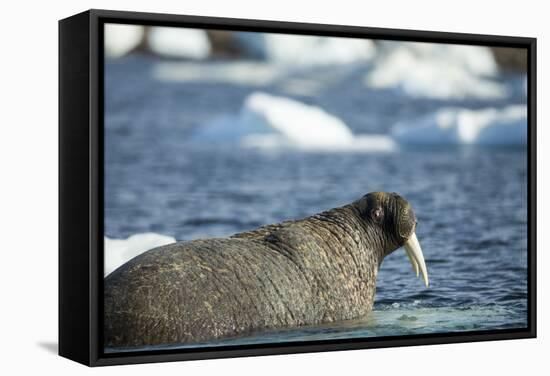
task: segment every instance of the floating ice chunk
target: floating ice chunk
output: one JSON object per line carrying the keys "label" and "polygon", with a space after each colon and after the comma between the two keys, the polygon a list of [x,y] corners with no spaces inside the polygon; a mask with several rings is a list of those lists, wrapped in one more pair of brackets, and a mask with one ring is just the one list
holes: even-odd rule
{"label": "floating ice chunk", "polygon": [[250,95],[245,101],[241,114],[241,120],[246,124],[257,124],[261,127],[270,127],[282,134],[291,142],[300,145],[320,146],[325,145],[343,145],[350,144],[354,136],[351,131],[342,120],[318,107],[301,103],[289,98],[274,96],[259,92]]}
{"label": "floating ice chunk", "polygon": [[473,74],[483,76],[494,76],[498,74],[498,65],[495,60],[493,54],[489,48],[480,46],[458,45],[446,45],[430,44],[432,52],[432,54],[437,54],[438,57],[454,61],[456,65],[460,65]]}
{"label": "floating ice chunk", "polygon": [[186,61],[163,61],[153,65],[153,75],[157,80],[171,82],[186,82],[217,83],[259,87],[273,85],[286,93],[297,95],[311,96],[330,84],[332,77],[295,77],[293,68],[261,61],[204,61],[200,62]]}
{"label": "floating ice chunk", "polygon": [[388,152],[396,150],[396,145],[393,139],[387,135],[379,134],[359,135],[353,138],[350,142],[343,144],[321,144],[323,145],[303,143],[298,144],[291,142],[282,135],[277,134],[271,135],[253,134],[242,138],[241,144],[246,147],[262,149],[296,149],[304,151],[319,152],[334,152],[338,153],[347,152],[360,152],[364,153],[375,152]]}
{"label": "floating ice chunk", "polygon": [[395,149],[395,144],[391,137],[384,135],[354,135],[345,123],[337,117],[316,106],[305,104],[289,98],[281,97],[259,92],[255,92],[248,96],[245,101],[239,115],[220,117],[198,128],[194,136],[195,140],[220,141],[239,141],[243,146],[266,149],[285,148],[292,148],[309,151],[370,152],[391,151]]}
{"label": "floating ice chunk", "polygon": [[352,63],[358,61],[365,61],[371,59],[375,53],[375,47],[373,41],[361,39],[329,37],[307,36],[261,33],[241,32],[235,35],[237,42],[250,56],[266,60],[273,63],[296,66],[316,66]]}
{"label": "floating ice chunk", "polygon": [[116,24],[106,23],[104,31],[104,47],[105,55],[109,58],[116,58],[124,56],[136,48],[141,43],[144,36],[144,30],[143,26],[133,25]]}
{"label": "floating ice chunk", "polygon": [[268,124],[262,123],[244,122],[240,115],[222,115],[198,127],[193,134],[193,140],[197,141],[218,142],[240,142],[250,138],[265,136],[279,137],[275,129],[271,128]]}
{"label": "floating ice chunk", "polygon": [[136,256],[156,247],[176,242],[175,238],[155,233],[141,233],[139,234],[132,235],[126,239],[111,239],[104,236],[104,276],[108,275],[117,268]]}
{"label": "floating ice chunk", "polygon": [[467,144],[501,146],[526,145],[527,141],[527,107],[522,105],[513,105],[501,109],[491,108],[476,110],[450,108],[440,110],[435,113],[422,118],[415,122],[399,123],[393,128],[392,135],[397,142],[404,144],[413,144],[432,145]]}
{"label": "floating ice chunk", "polygon": [[259,86],[268,85],[272,83],[281,76],[282,72],[278,68],[268,64],[260,62],[237,61],[235,62],[180,62],[167,61],[155,64],[153,74],[155,78],[162,81],[179,82],[210,82],[240,85]]}
{"label": "floating ice chunk", "polygon": [[392,151],[396,149],[396,145],[394,140],[390,136],[383,134],[359,134],[361,135],[356,135],[351,145],[349,145],[347,149],[351,151],[372,151],[376,152],[387,151]]}
{"label": "floating ice chunk", "polygon": [[162,56],[178,58],[197,59],[204,59],[208,57],[211,50],[211,46],[207,35],[204,30],[192,29],[177,27],[152,27],[148,34],[148,42],[151,50],[155,53]]}
{"label": "floating ice chunk", "polygon": [[461,99],[470,97],[487,99],[502,98],[507,94],[507,89],[503,84],[493,81],[489,77],[498,74],[498,68],[493,56],[488,48],[476,46],[454,45],[444,45],[424,43],[416,43],[384,42],[380,56],[375,61],[373,69],[366,75],[365,82],[369,87],[378,88],[397,88],[401,89],[410,96],[443,99]]}

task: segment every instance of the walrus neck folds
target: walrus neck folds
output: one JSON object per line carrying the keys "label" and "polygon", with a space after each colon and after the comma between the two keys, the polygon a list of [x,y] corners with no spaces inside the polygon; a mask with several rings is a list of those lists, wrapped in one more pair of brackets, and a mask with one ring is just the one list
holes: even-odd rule
{"label": "walrus neck folds", "polygon": [[365,219],[364,215],[353,203],[342,207],[329,210],[310,217],[315,220],[320,220],[322,226],[337,227],[337,231],[330,232],[341,241],[347,237],[353,239],[357,246],[352,248],[355,252],[362,254],[370,259],[374,258],[379,266],[383,260],[387,249],[393,246],[388,242],[388,238],[384,236],[382,229],[375,226],[371,226]]}

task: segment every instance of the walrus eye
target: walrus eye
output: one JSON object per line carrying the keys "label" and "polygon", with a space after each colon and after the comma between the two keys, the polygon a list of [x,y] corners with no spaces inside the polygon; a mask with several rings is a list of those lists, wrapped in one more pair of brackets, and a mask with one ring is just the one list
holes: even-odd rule
{"label": "walrus eye", "polygon": [[371,216],[375,222],[380,222],[383,216],[383,212],[381,208],[376,208],[371,211]]}

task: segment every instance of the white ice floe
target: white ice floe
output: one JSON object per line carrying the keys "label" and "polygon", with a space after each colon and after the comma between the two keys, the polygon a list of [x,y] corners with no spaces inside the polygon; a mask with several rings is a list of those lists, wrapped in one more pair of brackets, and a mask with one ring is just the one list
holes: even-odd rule
{"label": "white ice floe", "polygon": [[317,93],[323,88],[333,83],[334,76],[296,77],[294,68],[286,66],[260,61],[244,61],[206,61],[202,62],[182,61],[162,61],[153,66],[153,75],[157,80],[169,82],[215,83],[259,87],[274,85],[283,92],[295,95],[309,96]]}
{"label": "white ice floe", "polygon": [[257,92],[250,95],[245,101],[241,115],[241,119],[244,123],[265,125],[283,134],[291,143],[316,146],[337,145],[345,145],[351,143],[354,137],[351,131],[342,120],[318,107],[301,103],[289,98],[272,96],[264,93]]}
{"label": "white ice floe", "polygon": [[498,72],[498,67],[490,50],[486,47],[427,43],[395,42],[384,42],[371,70],[366,75],[365,82],[369,87],[378,88],[399,88],[410,96],[440,99],[460,99],[469,98],[490,99],[501,98],[508,94],[506,86],[492,79]]}
{"label": "white ice floe", "polygon": [[362,39],[292,35],[265,33],[239,32],[235,34],[236,41],[249,56],[262,59],[274,63],[294,66],[316,66],[352,63],[358,61],[370,60],[375,55],[375,47],[373,41]]}
{"label": "white ice floe", "polygon": [[513,105],[501,109],[495,108],[489,108],[477,110],[450,108],[440,110],[435,113],[422,118],[416,121],[409,121],[397,124],[392,131],[393,138],[399,143],[404,144],[427,145],[457,145],[461,144],[470,145],[504,146],[525,145],[527,141],[527,108],[523,105]]}
{"label": "white ice floe", "polygon": [[211,140],[215,138],[219,140],[239,140],[244,146],[268,149],[287,147],[313,151],[361,151],[365,152],[392,151],[396,145],[390,137],[383,135],[354,135],[345,123],[337,117],[328,113],[319,107],[305,104],[289,98],[281,97],[259,92],[255,92],[247,97],[238,116],[224,116],[200,127],[197,132],[196,137]]}
{"label": "white ice floe", "polygon": [[105,56],[109,58],[116,58],[124,56],[136,48],[141,43],[144,36],[144,26],[132,25],[116,24],[106,23],[104,31],[104,46]]}
{"label": "white ice floe", "polygon": [[152,51],[159,55],[168,57],[194,59],[205,59],[210,55],[211,47],[207,34],[204,30],[175,27],[153,27],[149,30],[148,37],[148,43]]}
{"label": "white ice floe", "polygon": [[396,145],[392,138],[382,134],[359,135],[355,137],[348,143],[322,144],[324,145],[302,143],[298,144],[292,142],[283,135],[278,134],[266,135],[258,134],[260,135],[252,135],[244,137],[241,144],[245,147],[268,150],[287,149],[294,149],[313,152],[334,152],[338,153],[347,152],[359,152],[363,153],[384,152],[395,151]]}
{"label": "white ice floe", "polygon": [[260,62],[241,61],[229,62],[206,62],[202,63],[188,62],[162,62],[155,64],[153,74],[155,78],[162,81],[181,82],[225,83],[228,84],[258,86],[268,85],[276,81],[282,74],[281,70],[276,67]]}
{"label": "white ice floe", "polygon": [[104,236],[104,276],[108,275],[113,271],[131,259],[151,249],[167,244],[176,242],[174,237],[153,233],[141,233],[139,234],[132,235],[126,239],[111,239]]}

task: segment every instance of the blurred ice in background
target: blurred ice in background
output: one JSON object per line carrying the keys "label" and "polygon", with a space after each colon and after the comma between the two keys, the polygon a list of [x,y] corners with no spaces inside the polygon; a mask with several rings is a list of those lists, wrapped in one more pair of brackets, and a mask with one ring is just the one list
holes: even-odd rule
{"label": "blurred ice in background", "polygon": [[370,191],[398,191],[412,203],[420,222],[418,230],[433,283],[427,291],[414,279],[403,253],[398,251],[386,259],[379,275],[375,311],[369,321],[337,328],[278,334],[243,340],[253,342],[380,335],[410,334],[519,327],[526,325],[527,221],[527,55],[523,49],[192,29],[109,24],[105,28],[105,274],[139,253],[170,241],[227,235],[269,223],[301,217],[350,202]]}
{"label": "blurred ice in background", "polygon": [[109,24],[105,26],[104,35],[104,53],[109,58],[121,58],[137,48],[142,42],[144,38],[144,33],[145,31],[143,26],[118,24]]}
{"label": "blurred ice in background", "polygon": [[[108,24],[106,28],[105,52],[108,59],[118,59],[135,51],[157,61],[151,68],[152,78],[169,83],[196,83],[253,86],[259,89],[274,87],[290,97],[283,98],[264,93],[253,93],[243,100],[239,114],[220,114],[220,118],[205,123],[199,133],[213,137],[231,137],[228,133],[242,138],[245,145],[281,145],[305,147],[319,145],[318,138],[326,138],[322,146],[330,150],[327,141],[334,140],[334,150],[345,146],[357,150],[381,149],[363,139],[362,147],[352,140],[351,129],[344,131],[346,142],[342,143],[342,137],[334,137],[332,124],[336,121],[344,122],[339,128],[348,128],[344,121],[317,104],[301,102],[293,96],[313,98],[360,72],[359,83],[364,85],[365,95],[377,90],[386,94],[392,91],[411,98],[430,99],[443,105],[447,100],[450,108],[422,114],[416,119],[406,118],[406,124],[384,124],[395,126],[394,139],[386,139],[376,136],[386,146],[395,141],[406,143],[526,144],[526,110],[521,110],[516,102],[508,108],[508,101],[519,102],[525,107],[525,95],[518,86],[525,81],[525,52],[521,50],[460,45],[367,40],[328,37],[240,32],[208,31],[195,29]],[[292,105],[292,116],[279,116],[276,121],[265,121],[276,112],[283,113],[289,110]],[[263,105],[252,110],[250,104],[261,97]],[[277,135],[271,139],[264,134],[269,132]],[[255,125],[251,122],[251,112],[257,121]],[[311,127],[317,128],[312,140]],[[232,131],[222,133],[220,127]],[[246,127],[248,134],[241,134]]]}
{"label": "blurred ice in background", "polygon": [[506,85],[493,81],[498,73],[498,68],[491,50],[485,47],[426,43],[413,43],[385,42],[380,44],[379,58],[374,62],[374,68],[366,76],[367,85],[377,88],[383,88],[398,87],[411,96],[425,97],[442,99],[463,98],[503,98],[506,94]]}
{"label": "blurred ice in background", "polygon": [[149,30],[147,34],[147,44],[153,53],[163,56],[177,58],[200,59],[204,59],[208,58],[211,52],[211,46],[208,37],[205,32],[201,30],[166,27],[154,27]]}
{"label": "blurred ice in background", "polygon": [[235,33],[236,44],[247,56],[271,62],[276,64],[297,67],[325,66],[329,65],[346,64],[362,61],[367,61],[373,58],[375,54],[375,47],[373,42],[369,40],[351,39],[328,37],[273,34],[246,32]]}

